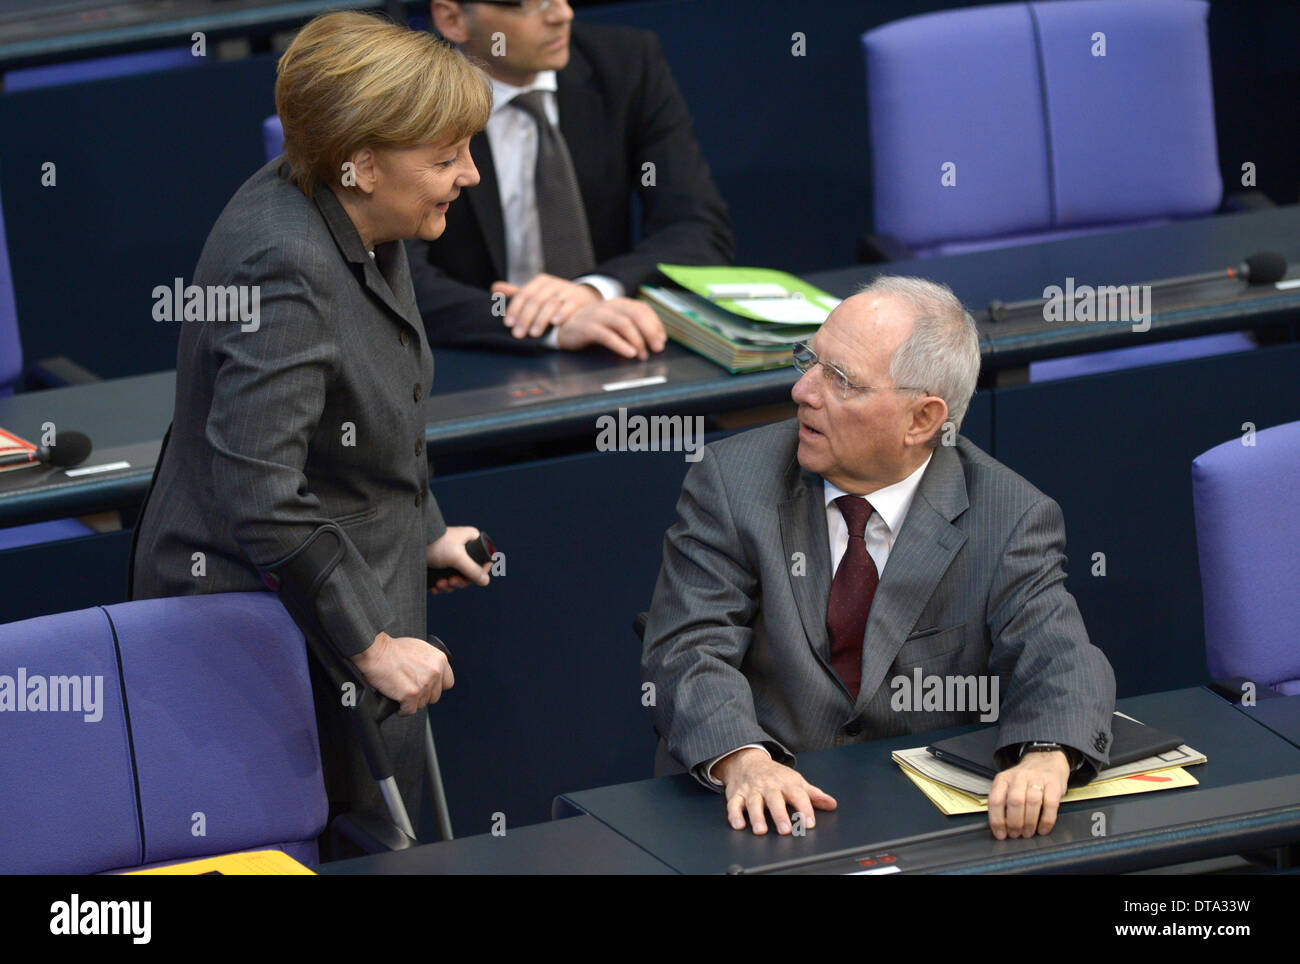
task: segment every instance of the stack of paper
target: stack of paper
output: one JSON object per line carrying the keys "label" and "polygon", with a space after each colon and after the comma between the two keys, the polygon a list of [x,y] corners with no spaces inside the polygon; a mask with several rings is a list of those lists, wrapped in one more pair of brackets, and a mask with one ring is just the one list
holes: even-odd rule
{"label": "stack of paper", "polygon": [[129,871],[125,875],[203,875],[208,874],[231,875],[315,875],[313,871],[282,851],[276,850],[265,850],[229,854],[155,867],[143,870]]}
{"label": "stack of paper", "polygon": [[792,363],[792,346],[811,337],[839,300],[791,275],[770,269],[660,265],[659,270],[681,287],[673,288],[646,285],[641,288],[641,295],[658,313],[670,337],[734,372],[761,370],[786,366]]}
{"label": "stack of paper", "polygon": [[[29,456],[38,449],[35,445],[18,436],[4,430],[0,428],[0,456],[16,455],[20,454]],[[33,458],[33,460],[0,467],[0,472],[38,466],[42,464]]]}
{"label": "stack of paper", "polygon": [[[1080,787],[1069,788],[1061,802],[1125,795],[1198,785],[1198,781],[1183,768],[1206,762],[1206,756],[1185,744],[1166,753],[1122,766],[1102,770],[1092,782]],[[892,758],[909,778],[946,816],[987,811],[988,795],[992,787],[991,780],[939,760],[922,747],[894,752]]]}

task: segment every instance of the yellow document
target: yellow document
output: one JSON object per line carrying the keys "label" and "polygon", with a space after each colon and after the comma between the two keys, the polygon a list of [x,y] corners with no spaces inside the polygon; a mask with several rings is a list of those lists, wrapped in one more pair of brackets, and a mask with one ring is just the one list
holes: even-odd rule
{"label": "yellow document", "polygon": [[[1094,782],[1080,787],[1069,788],[1062,799],[1063,803],[1079,800],[1096,799],[1193,786],[1200,783],[1181,766],[1098,782]],[[948,787],[899,763],[905,775],[946,815],[987,812],[987,797],[976,797]]]}
{"label": "yellow document", "polygon": [[129,872],[133,875],[197,875],[214,872],[224,875],[314,875],[313,871],[283,852],[275,849],[224,855],[160,867]]}

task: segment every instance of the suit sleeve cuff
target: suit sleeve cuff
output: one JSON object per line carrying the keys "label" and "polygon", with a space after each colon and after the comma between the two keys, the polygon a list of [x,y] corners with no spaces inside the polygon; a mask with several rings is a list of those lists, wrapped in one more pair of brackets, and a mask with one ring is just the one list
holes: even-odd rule
{"label": "suit sleeve cuff", "polygon": [[440,509],[433,494],[426,485],[424,508],[424,515],[426,535],[425,539],[426,545],[434,542],[445,533],[447,526],[441,514]]}
{"label": "suit sleeve cuff", "polygon": [[349,547],[348,553],[325,581],[315,601],[318,618],[332,645],[344,656],[350,658],[369,648],[379,633],[393,627],[396,616],[373,573],[357,555],[355,548]]}
{"label": "suit sleeve cuff", "polygon": [[706,780],[715,788],[720,788],[725,785],[713,776],[713,768],[719,761],[733,753],[749,748],[760,749],[771,757],[771,753],[763,744],[750,743],[718,756],[701,765],[701,769]]}
{"label": "suit sleeve cuff", "polygon": [[597,274],[590,274],[574,279],[574,284],[586,284],[597,290],[604,300],[625,297],[626,290],[622,282],[610,276]]}

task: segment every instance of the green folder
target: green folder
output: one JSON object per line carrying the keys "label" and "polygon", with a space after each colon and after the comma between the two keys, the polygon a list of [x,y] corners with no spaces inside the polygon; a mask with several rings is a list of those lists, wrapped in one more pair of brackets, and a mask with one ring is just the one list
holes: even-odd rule
{"label": "green folder", "polygon": [[[793,344],[810,338],[840,300],[788,273],[762,268],[659,265],[660,271],[681,288],[642,285],[641,295],[657,311],[669,337],[735,373],[784,367],[791,364]],[[731,292],[755,297],[726,297]]]}
{"label": "green folder", "polygon": [[743,303],[747,299],[713,297],[712,286],[778,286],[790,295],[800,298],[828,313],[839,303],[839,299],[795,276],[775,269],[748,267],[716,266],[689,266],[658,264],[659,271],[684,289],[709,300],[721,310],[760,322],[769,320]]}

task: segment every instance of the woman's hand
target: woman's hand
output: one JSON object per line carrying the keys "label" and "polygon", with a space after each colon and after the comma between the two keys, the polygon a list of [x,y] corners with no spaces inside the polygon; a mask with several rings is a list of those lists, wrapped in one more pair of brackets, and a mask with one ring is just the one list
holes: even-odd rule
{"label": "woman's hand", "polygon": [[487,586],[490,581],[488,574],[492,561],[479,565],[473,561],[466,550],[466,544],[478,538],[480,533],[476,527],[449,527],[440,538],[426,547],[426,562],[429,569],[454,568],[464,575],[440,579],[429,591],[435,595],[467,587],[472,582],[480,586]]}

